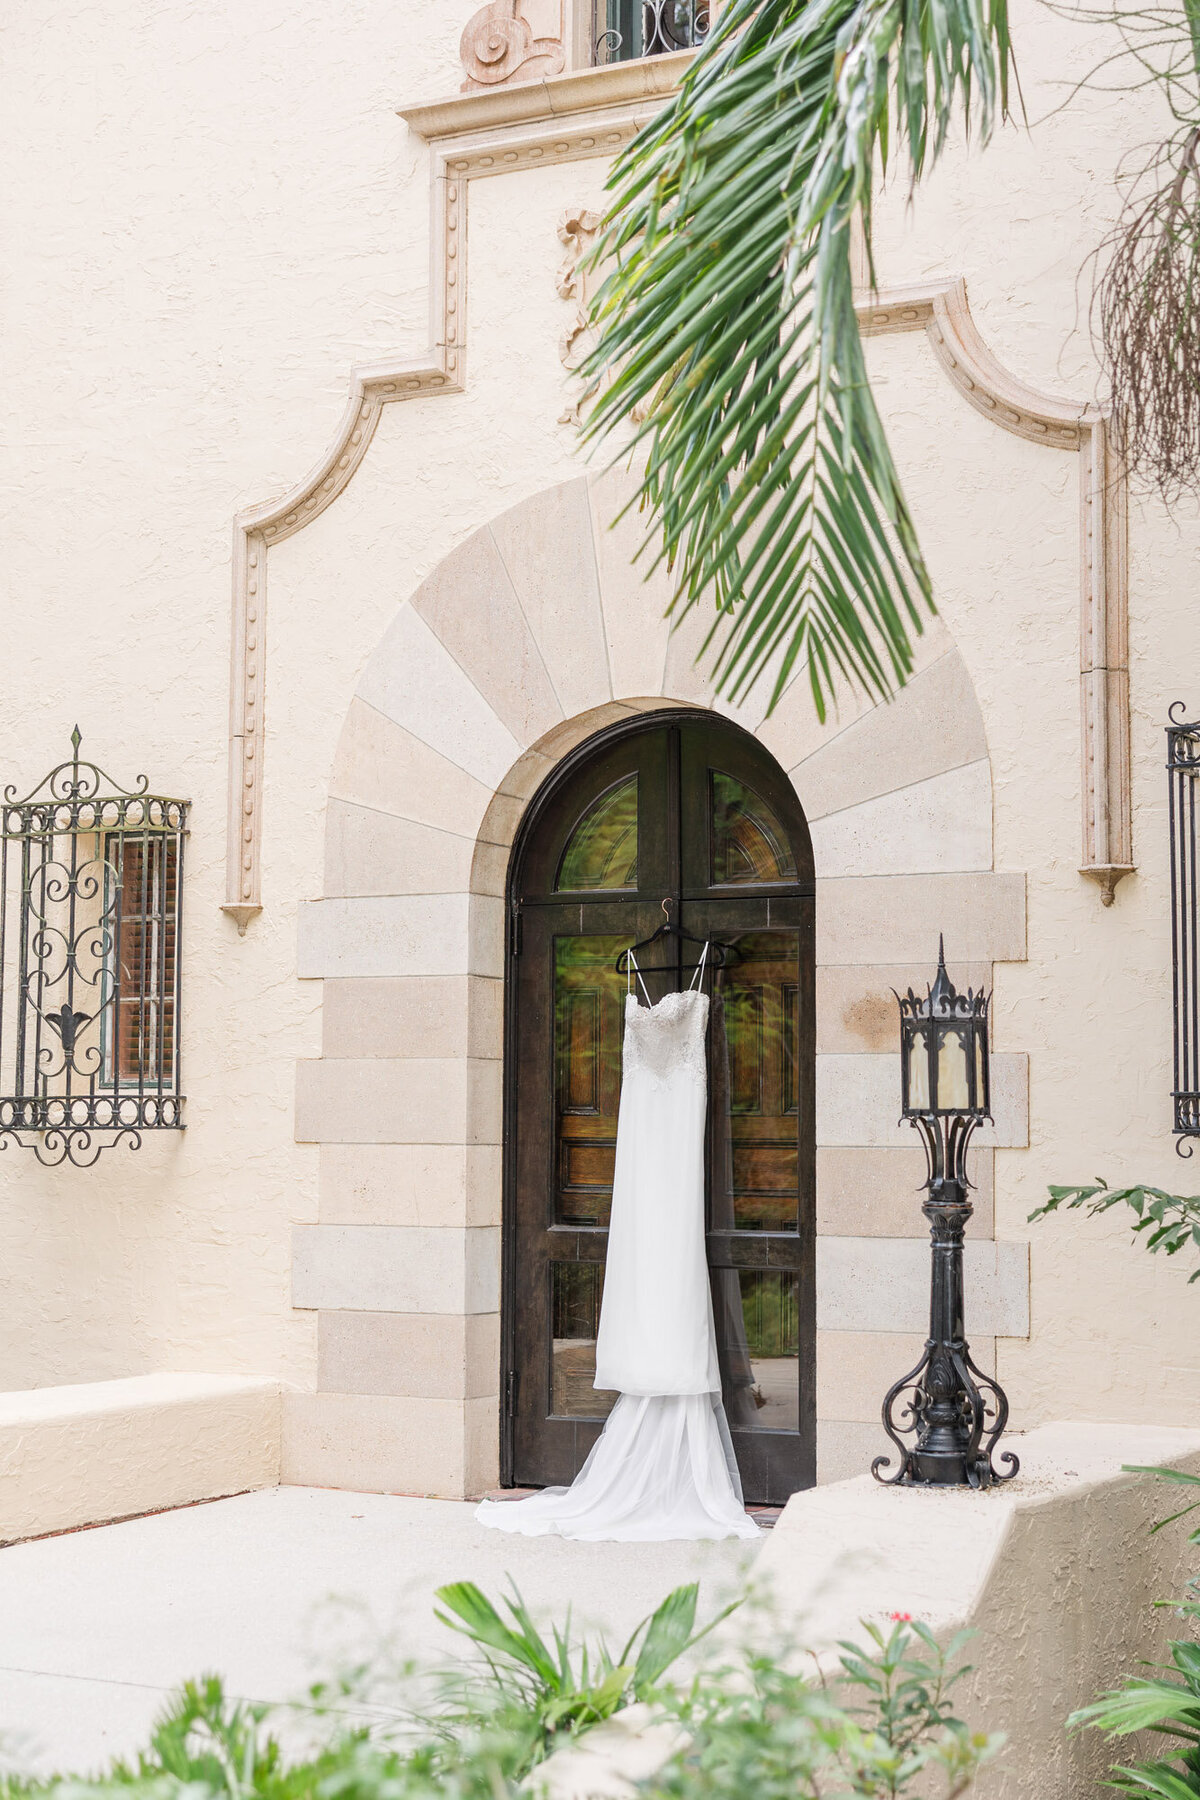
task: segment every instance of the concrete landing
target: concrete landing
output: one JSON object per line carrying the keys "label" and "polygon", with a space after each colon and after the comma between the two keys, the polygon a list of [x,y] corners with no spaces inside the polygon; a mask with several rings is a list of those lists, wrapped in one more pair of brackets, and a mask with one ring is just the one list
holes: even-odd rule
{"label": "concrete landing", "polygon": [[471,1578],[496,1596],[510,1573],[536,1613],[559,1620],[569,1600],[578,1619],[620,1641],[674,1584],[699,1578],[702,1605],[714,1610],[753,1561],[759,1546],[745,1543],[616,1545],[515,1538],[475,1525],[472,1505],[289,1486],[0,1549],[0,1750],[8,1767],[86,1772],[138,1745],[171,1689],[188,1676],[218,1670],[235,1696],[283,1702],[302,1696],[311,1681],[386,1641],[396,1659],[449,1660],[458,1642],[433,1620],[433,1589],[449,1580]]}

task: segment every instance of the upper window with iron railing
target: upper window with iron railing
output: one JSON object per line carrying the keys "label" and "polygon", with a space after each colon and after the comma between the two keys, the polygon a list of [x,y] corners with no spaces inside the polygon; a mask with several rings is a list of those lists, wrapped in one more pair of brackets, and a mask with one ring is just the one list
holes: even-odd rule
{"label": "upper window with iron railing", "polygon": [[595,62],[602,65],[694,48],[702,44],[709,30],[710,0],[595,0]]}

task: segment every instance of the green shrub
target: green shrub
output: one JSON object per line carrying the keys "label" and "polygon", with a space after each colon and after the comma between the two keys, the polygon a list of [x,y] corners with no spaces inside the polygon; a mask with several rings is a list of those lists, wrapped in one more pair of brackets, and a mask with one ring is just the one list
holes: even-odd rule
{"label": "green shrub", "polygon": [[468,1664],[425,1672],[419,1702],[395,1713],[388,1730],[354,1720],[354,1683],[316,1692],[315,1718],[328,1722],[329,1741],[314,1753],[288,1757],[266,1706],[233,1700],[215,1675],[187,1684],[158,1721],[144,1750],[95,1779],[0,1777],[1,1800],[208,1800],[528,1800],[527,1778],[551,1753],[634,1701],[648,1701],[661,1719],[679,1721],[687,1744],[643,1789],[647,1800],[833,1800],[840,1795],[895,1800],[932,1772],[942,1775],[947,1800],[963,1795],[1000,1740],[971,1732],[953,1713],[948,1693],[961,1674],[958,1639],[944,1655],[927,1627],[897,1618],[887,1633],[867,1624],[865,1645],[843,1643],[836,1681],[792,1672],[777,1658],[749,1655],[695,1675],[687,1686],[668,1682],[668,1671],[734,1608],[695,1631],[696,1585],[678,1588],[639,1626],[617,1657],[602,1640],[575,1642],[568,1621],[545,1638],[515,1591],[501,1611],[472,1583],[439,1589],[442,1622],[467,1635],[478,1654]]}
{"label": "green shrub", "polygon": [[873,1800],[891,1800],[916,1788],[928,1795],[930,1777],[941,1778],[947,1800],[955,1800],[970,1788],[981,1764],[997,1752],[1002,1739],[970,1730],[954,1713],[949,1691],[968,1670],[957,1661],[966,1634],[960,1634],[944,1653],[927,1626],[897,1617],[888,1633],[866,1622],[867,1645],[841,1644],[839,1674],[831,1679],[798,1673],[769,1656],[751,1656],[744,1665],[698,1681],[673,1706],[688,1734],[688,1746],[648,1789],[654,1800],[828,1800],[834,1796],[869,1796]]}

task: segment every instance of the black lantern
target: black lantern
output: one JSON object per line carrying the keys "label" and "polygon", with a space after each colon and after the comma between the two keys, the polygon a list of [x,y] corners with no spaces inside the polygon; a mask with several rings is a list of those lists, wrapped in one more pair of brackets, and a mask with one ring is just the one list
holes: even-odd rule
{"label": "black lantern", "polygon": [[890,1389],[881,1411],[885,1430],[900,1453],[900,1468],[890,1475],[891,1457],[876,1457],[871,1470],[880,1482],[983,1486],[1014,1477],[1020,1464],[1011,1452],[1000,1453],[1003,1473],[994,1466],[991,1454],[1008,1421],[1008,1403],[1001,1387],[974,1364],[964,1332],[963,1244],[966,1225],[972,1214],[966,1165],[967,1146],[976,1127],[990,1117],[988,1022],[989,997],[982,992],[957,993],[948,976],[941,939],[936,980],[923,998],[911,991],[900,998],[902,1113],[922,1135],[929,1165],[923,1210],[931,1226],[931,1329],[919,1364]]}

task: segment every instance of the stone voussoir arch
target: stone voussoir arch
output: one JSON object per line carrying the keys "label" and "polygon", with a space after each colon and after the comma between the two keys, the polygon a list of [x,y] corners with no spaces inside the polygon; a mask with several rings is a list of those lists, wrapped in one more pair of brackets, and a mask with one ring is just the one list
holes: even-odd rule
{"label": "stone voussoir arch", "polygon": [[[321,1056],[297,1065],[296,1138],[321,1146],[320,1223],[297,1227],[292,1302],[319,1313],[320,1373],[317,1392],[289,1398],[287,1479],[451,1495],[478,1492],[494,1481],[499,1399],[499,1291],[506,879],[512,845],[529,801],[562,758],[609,722],[667,705],[712,706],[712,691],[695,661],[702,621],[667,629],[664,578],[645,583],[628,556],[639,526],[609,530],[626,477],[611,475],[562,482],[510,509],[462,542],[401,607],[368,661],[348,710],[329,785],[323,898],[300,906],[299,975],[324,981]],[[963,659],[937,623],[923,641],[911,685],[890,706],[863,706],[819,731],[802,685],[767,719],[765,696],[730,713],[762,742],[791,778],[811,823],[818,876],[818,964],[829,966],[827,1056],[818,1055],[818,1132],[840,1163],[909,1151],[893,1127],[891,982],[924,967],[940,928],[972,971],[1024,956],[1024,879],[992,869],[991,768],[982,720]],[[924,1265],[909,1276],[907,1241],[850,1235],[835,1220],[822,1240],[819,1294],[842,1332],[863,1256],[889,1259],[884,1286],[912,1284],[917,1319],[926,1302]],[[1025,1142],[1024,1058],[996,1055],[998,1143]],[[1021,1304],[1020,1270],[995,1291]],[[985,1327],[1022,1336],[1024,1314]],[[864,1315],[863,1332],[900,1328]],[[1008,1255],[1010,1247],[986,1243],[977,1254]]]}

